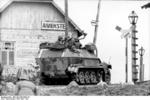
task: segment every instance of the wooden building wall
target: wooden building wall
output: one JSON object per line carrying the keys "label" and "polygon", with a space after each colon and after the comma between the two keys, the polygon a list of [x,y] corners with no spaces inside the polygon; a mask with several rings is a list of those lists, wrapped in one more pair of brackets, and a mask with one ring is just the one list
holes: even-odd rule
{"label": "wooden building wall", "polygon": [[[56,41],[58,36],[60,35],[64,35],[64,32],[66,31],[48,30],[41,30],[41,25],[42,21],[59,22],[63,22],[64,24],[64,17],[52,4],[44,3],[37,3],[31,2],[33,3],[25,2],[14,2],[2,12],[0,16],[0,29],[2,45],[4,41],[11,42],[14,44],[14,61],[16,66],[25,65],[34,62],[34,59],[37,54],[38,50],[39,43],[42,42],[47,41],[52,42]],[[71,34],[76,37],[78,35],[77,34],[73,25],[69,24],[69,32],[70,36]],[[8,57],[10,56],[8,52]]]}

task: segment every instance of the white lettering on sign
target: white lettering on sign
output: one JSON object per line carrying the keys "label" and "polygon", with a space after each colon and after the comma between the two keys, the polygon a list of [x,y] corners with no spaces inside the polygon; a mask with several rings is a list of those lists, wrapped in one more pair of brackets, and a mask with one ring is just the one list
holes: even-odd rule
{"label": "white lettering on sign", "polygon": [[65,24],[64,23],[56,22],[42,22],[42,26],[41,29],[44,30],[58,30],[62,31],[63,30],[64,32],[65,28]]}

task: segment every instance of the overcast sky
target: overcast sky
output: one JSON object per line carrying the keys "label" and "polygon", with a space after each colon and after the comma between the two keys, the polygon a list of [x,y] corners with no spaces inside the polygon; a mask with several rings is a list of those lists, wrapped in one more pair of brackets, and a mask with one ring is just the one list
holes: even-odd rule
{"label": "overcast sky", "polygon": [[[146,49],[145,56],[144,54],[145,74],[145,80],[150,79],[150,62],[149,64],[150,56],[150,48],[149,50],[150,37],[149,32],[150,34],[150,9],[141,9],[141,6],[149,2],[148,0],[144,1],[145,0],[139,1],[134,0],[130,1],[126,1],[122,0],[123,1],[111,0],[101,0],[101,6],[99,20],[99,24],[97,40],[97,45],[99,52],[99,56],[103,62],[104,61],[109,62],[109,58],[112,65],[112,71],[111,69],[112,75],[112,82],[115,83],[121,82],[125,82],[125,39],[121,39],[121,33],[116,30],[115,29],[116,25],[118,25],[124,29],[128,29],[131,26],[128,19],[128,16],[131,12],[133,10],[136,12],[139,17],[137,24],[137,31],[138,29],[137,37],[140,38],[136,41],[139,45],[137,49],[138,49],[142,46]],[[85,44],[93,41],[94,28],[91,24],[91,20],[95,20],[96,17],[98,0],[68,0],[69,10],[69,15],[72,20],[83,30],[87,33],[88,33],[88,35],[84,41],[81,42]],[[131,82],[131,43],[131,39],[129,39],[129,79]],[[64,8],[64,1],[62,0],[54,0],[63,10]],[[137,54],[137,55],[139,59],[139,54]],[[139,64],[139,61],[137,61],[137,64]]]}

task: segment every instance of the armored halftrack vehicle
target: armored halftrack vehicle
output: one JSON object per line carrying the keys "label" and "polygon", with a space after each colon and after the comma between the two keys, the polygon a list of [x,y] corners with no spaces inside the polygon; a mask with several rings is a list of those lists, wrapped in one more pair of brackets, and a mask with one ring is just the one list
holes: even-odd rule
{"label": "armored halftrack vehicle", "polygon": [[40,48],[39,55],[37,59],[38,63],[39,61],[40,69],[40,82],[44,84],[67,84],[72,81],[76,81],[79,85],[85,85],[96,84],[102,81],[106,82],[108,84],[110,83],[111,77],[110,68],[111,70],[111,65],[110,65],[106,63],[102,63],[100,59],[95,55],[95,49],[96,49],[95,45],[91,44],[85,45],[85,47],[82,47],[78,39],[74,38],[67,38],[63,39],[62,37],[59,37],[58,41],[55,43],[46,43],[48,42],[42,43],[40,44]]}

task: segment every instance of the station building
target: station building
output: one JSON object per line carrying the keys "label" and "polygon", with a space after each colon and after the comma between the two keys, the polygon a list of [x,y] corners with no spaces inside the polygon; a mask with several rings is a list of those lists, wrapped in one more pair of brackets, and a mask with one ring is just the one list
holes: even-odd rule
{"label": "station building", "polygon": [[[55,42],[60,35],[65,35],[65,17],[64,13],[53,0],[1,0],[0,3],[0,55],[0,62],[4,67],[7,66],[22,66],[33,63],[35,62],[35,58],[37,55],[39,48],[39,44],[46,41],[51,42]],[[69,35],[73,37],[79,37],[81,36],[83,31],[69,18]]]}

